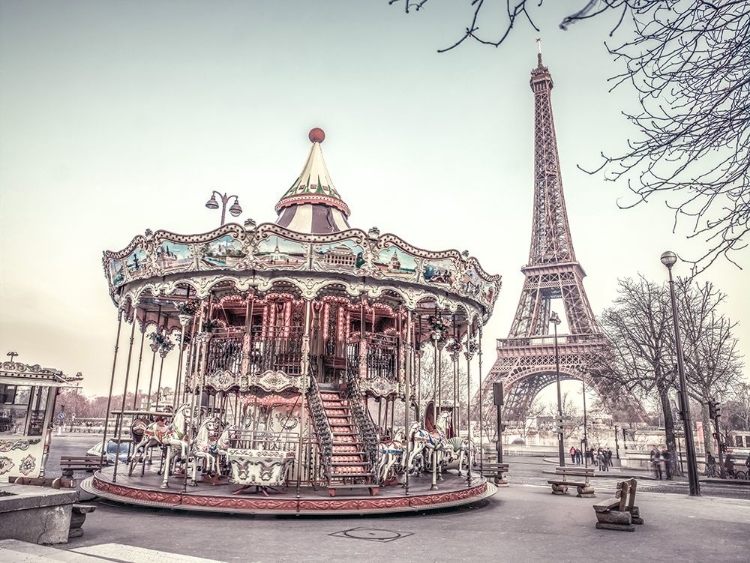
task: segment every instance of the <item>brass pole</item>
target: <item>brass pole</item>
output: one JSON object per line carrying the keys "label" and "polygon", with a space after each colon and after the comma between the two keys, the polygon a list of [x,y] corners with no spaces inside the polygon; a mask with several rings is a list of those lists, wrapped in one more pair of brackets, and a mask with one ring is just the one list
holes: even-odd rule
{"label": "brass pole", "polygon": [[122,309],[118,309],[118,325],[114,351],[111,378],[106,411],[102,444],[102,448],[100,458],[100,467],[103,466],[106,453],[106,438],[108,427],[113,387],[115,375],[119,346],[119,341],[121,330],[121,326],[123,313]]}
{"label": "brass pole", "polygon": [[[149,387],[147,397],[147,403],[146,410],[150,410],[151,402],[151,395],[155,365],[155,358],[158,347],[155,343],[151,345],[152,351],[152,359],[149,382]],[[156,329],[158,333],[159,326],[161,319],[161,305],[159,305],[157,316]]]}
{"label": "brass pole", "polygon": [[142,337],[141,338],[139,352],[138,365],[136,378],[134,395],[133,404],[133,410],[137,410],[137,404],[138,390],[141,370],[143,354],[143,348],[145,337],[146,328],[145,325],[145,316],[144,319],[144,324],[141,328]]}
{"label": "brass pole", "polygon": [[117,482],[116,481],[119,458],[119,453],[121,441],[122,426],[124,415],[127,389],[128,385],[134,339],[134,333],[137,322],[137,307],[133,317],[130,339],[129,340],[129,347],[126,365],[126,370],[123,393],[119,417],[117,420],[115,430],[116,447],[113,472],[113,483]]}

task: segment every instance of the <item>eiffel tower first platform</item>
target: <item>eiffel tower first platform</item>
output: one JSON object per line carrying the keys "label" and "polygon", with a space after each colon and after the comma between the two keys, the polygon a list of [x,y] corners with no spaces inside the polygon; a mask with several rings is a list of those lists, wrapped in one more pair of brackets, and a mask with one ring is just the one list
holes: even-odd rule
{"label": "eiffel tower first platform", "polygon": [[589,373],[588,366],[595,355],[607,347],[607,340],[598,327],[583,286],[584,271],[575,256],[565,203],[550,95],[554,84],[548,69],[543,64],[540,49],[537,67],[532,70],[530,83],[535,101],[534,205],[531,241],[528,264],[521,269],[526,278],[508,338],[498,340],[496,361],[483,385],[484,403],[492,401],[492,382],[504,382],[504,419],[510,421],[522,419],[537,393],[556,379],[555,343],[551,331],[552,299],[561,300],[570,333],[557,336],[561,379],[583,380],[595,389],[606,405],[610,406],[614,398],[606,382],[598,380]]}

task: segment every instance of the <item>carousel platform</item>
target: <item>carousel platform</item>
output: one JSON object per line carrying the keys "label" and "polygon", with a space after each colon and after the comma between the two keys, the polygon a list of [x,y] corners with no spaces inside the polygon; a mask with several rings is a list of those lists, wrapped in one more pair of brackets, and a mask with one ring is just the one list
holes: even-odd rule
{"label": "carousel platform", "polygon": [[112,468],[105,468],[83,482],[81,488],[91,494],[123,504],[188,511],[195,511],[249,514],[323,516],[337,515],[386,514],[434,510],[472,504],[495,494],[497,487],[477,475],[469,485],[466,478],[450,473],[445,473],[436,490],[430,490],[431,476],[410,478],[409,495],[400,484],[380,488],[378,496],[369,496],[358,489],[353,489],[349,496],[345,489],[340,490],[340,496],[330,497],[325,486],[313,487],[301,487],[299,497],[294,484],[267,495],[246,492],[235,494],[241,487],[233,484],[215,485],[199,482],[196,487],[188,484],[187,491],[183,493],[183,480],[176,478],[170,479],[170,489],[160,489],[162,477],[147,469],[145,476],[129,477],[119,472],[114,483]]}

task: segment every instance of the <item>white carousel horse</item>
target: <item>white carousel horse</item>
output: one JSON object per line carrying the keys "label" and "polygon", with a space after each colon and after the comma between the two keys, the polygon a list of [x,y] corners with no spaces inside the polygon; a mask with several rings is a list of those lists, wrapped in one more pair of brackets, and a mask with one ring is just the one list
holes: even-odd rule
{"label": "white carousel horse", "polygon": [[475,451],[476,449],[473,443],[469,442],[468,438],[464,437],[455,437],[446,439],[444,449],[447,459],[445,460],[446,466],[457,461],[458,475],[461,476],[463,467],[468,467],[469,459],[469,453],[471,452],[471,459],[476,460]]}
{"label": "white carousel horse", "polygon": [[175,412],[171,424],[167,425],[162,422],[154,422],[145,429],[141,440],[135,448],[129,470],[128,475],[132,475],[133,470],[138,462],[142,461],[145,452],[149,447],[158,446],[166,447],[166,457],[163,480],[161,488],[168,488],[168,480],[172,459],[173,449],[180,448],[181,459],[187,460],[188,446],[186,435],[191,418],[191,409],[189,404],[182,404]]}
{"label": "white carousel horse", "polygon": [[[431,456],[435,457],[435,463],[438,463],[437,457],[442,454],[445,446],[445,441],[447,422],[450,416],[450,412],[444,411],[439,415],[435,425],[436,432],[430,432],[424,429],[419,421],[415,421],[411,426],[409,432],[410,452],[406,467],[411,472],[415,472],[418,474],[427,469],[427,458]],[[417,462],[421,459],[421,463]]]}
{"label": "white carousel horse", "polygon": [[[232,424],[227,424],[223,429],[216,441],[215,449],[219,468],[228,465],[228,451],[232,446],[232,441],[238,439],[240,428]],[[220,461],[224,459],[224,464]]]}
{"label": "white carousel horse", "polygon": [[207,418],[202,422],[192,443],[191,450],[194,459],[192,477],[192,484],[196,485],[197,468],[199,459],[203,459],[203,467],[204,481],[206,475],[215,475],[211,480],[215,485],[217,483],[218,465],[217,441],[221,434],[221,421],[217,416],[212,416]]}
{"label": "white carousel horse", "polygon": [[380,456],[376,472],[380,483],[384,485],[391,479],[395,477],[402,465],[402,460],[406,435],[404,428],[399,428],[396,431],[392,440],[380,442],[379,447]]}

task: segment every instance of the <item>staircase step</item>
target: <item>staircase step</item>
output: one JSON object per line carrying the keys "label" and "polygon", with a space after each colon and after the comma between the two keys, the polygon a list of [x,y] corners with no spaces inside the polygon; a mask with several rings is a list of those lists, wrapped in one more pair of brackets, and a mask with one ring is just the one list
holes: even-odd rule
{"label": "staircase step", "polygon": [[362,467],[366,467],[364,463],[360,460],[360,461],[338,462],[333,462],[330,464],[332,467],[343,466]]}
{"label": "staircase step", "polygon": [[331,433],[335,436],[356,436],[360,433],[356,432],[333,432]]}
{"label": "staircase step", "polygon": [[377,485],[373,484],[350,484],[332,483],[326,487],[330,489],[343,488],[371,488]]}
{"label": "staircase step", "polygon": [[337,472],[333,472],[329,474],[329,478],[351,478],[355,477],[359,478],[364,477],[374,477],[372,472],[356,472],[349,473]]}
{"label": "staircase step", "polygon": [[333,441],[332,444],[334,446],[351,446],[360,445],[363,443],[360,441],[353,441],[349,442],[337,441]]}

